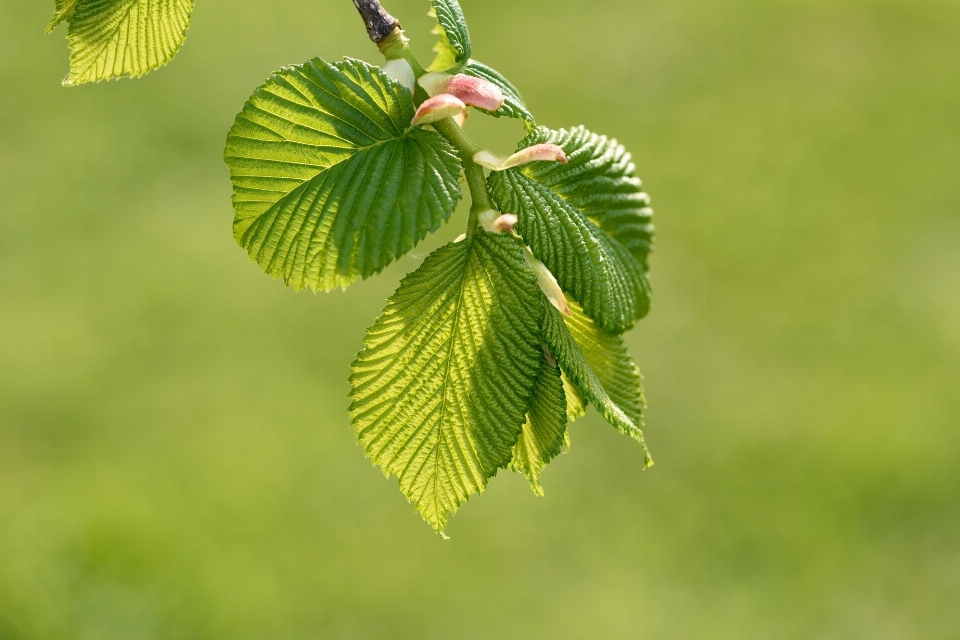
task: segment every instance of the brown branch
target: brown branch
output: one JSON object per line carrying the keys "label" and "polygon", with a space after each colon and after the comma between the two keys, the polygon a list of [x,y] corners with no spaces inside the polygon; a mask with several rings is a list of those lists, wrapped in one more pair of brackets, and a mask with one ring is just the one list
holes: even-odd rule
{"label": "brown branch", "polygon": [[354,4],[364,21],[365,26],[371,40],[378,45],[400,27],[400,23],[383,8],[378,0],[353,0]]}

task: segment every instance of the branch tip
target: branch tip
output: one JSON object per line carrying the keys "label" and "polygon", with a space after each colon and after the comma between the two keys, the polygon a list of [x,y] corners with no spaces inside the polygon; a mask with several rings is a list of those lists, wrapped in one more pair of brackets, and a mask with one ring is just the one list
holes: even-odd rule
{"label": "branch tip", "polygon": [[400,28],[400,23],[384,9],[378,0],[353,0],[355,6],[363,19],[367,32],[371,40],[377,45],[394,33],[396,29]]}

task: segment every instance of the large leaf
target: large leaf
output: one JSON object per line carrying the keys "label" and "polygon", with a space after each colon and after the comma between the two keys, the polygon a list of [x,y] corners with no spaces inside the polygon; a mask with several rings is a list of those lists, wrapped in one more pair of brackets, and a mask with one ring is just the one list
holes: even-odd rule
{"label": "large leaf", "polygon": [[622,433],[634,439],[642,445],[647,467],[653,463],[645,443],[640,425],[629,416],[624,409],[613,400],[589,362],[580,346],[561,315],[546,299],[542,298],[544,310],[542,325],[542,337],[552,352],[564,373],[583,398],[596,408],[605,419]]}
{"label": "large leaf", "polygon": [[282,278],[294,288],[334,289],[379,272],[450,218],[461,195],[458,183],[461,165],[454,149],[436,132],[408,128],[415,112],[411,93],[377,67],[350,59],[331,65],[317,58],[306,64],[281,70],[257,90],[239,115],[228,137],[225,158],[234,182],[235,237],[267,274]]}
{"label": "large leaf", "polygon": [[64,21],[69,21],[68,38],[71,51],[69,76],[63,82],[68,86],[122,77],[137,77],[168,63],[183,44],[194,4],[193,0],[57,0],[55,15],[47,28],[48,32]]}
{"label": "large leaf", "polygon": [[433,32],[438,35],[439,41],[434,50],[438,55],[430,66],[428,70],[455,73],[464,67],[471,55],[472,47],[468,27],[458,0],[432,0],[432,8],[431,15],[437,19],[438,23]]}
{"label": "large leaf", "polygon": [[524,474],[529,481],[533,492],[539,496],[545,495],[539,481],[541,473],[548,463],[562,452],[566,439],[567,405],[561,373],[555,361],[550,363],[545,357],[541,366],[541,372],[535,387],[526,421],[519,439],[513,450],[513,458],[509,468]]}
{"label": "large leaf", "polygon": [[587,315],[598,323],[602,329],[610,333],[622,333],[631,328],[649,309],[649,288],[643,267],[628,249],[592,222],[576,207],[563,198],[556,190],[537,181],[535,176],[542,162],[535,162],[519,168],[490,173],[489,182],[491,193],[501,211],[513,213],[520,217],[517,229],[537,257],[553,272],[562,288],[581,304]]}
{"label": "large leaf", "polygon": [[487,112],[496,117],[506,116],[511,118],[524,119],[529,129],[536,126],[534,118],[527,108],[519,91],[507,78],[494,69],[471,58],[462,70],[463,74],[484,79],[498,86],[504,94],[505,101],[502,107],[496,112]]}
{"label": "large leaf", "polygon": [[568,158],[568,164],[542,163],[528,168],[528,174],[542,184],[550,187],[594,223],[628,248],[647,270],[647,258],[652,250],[655,229],[652,223],[653,211],[650,207],[650,198],[642,189],[642,184],[635,174],[635,166],[629,153],[617,141],[593,133],[581,126],[570,130],[551,131],[545,128],[539,128],[520,144],[521,148],[546,143],[556,144],[564,149]]}
{"label": "large leaf", "polygon": [[368,456],[389,475],[398,476],[401,489],[428,523],[441,533],[448,519],[470,495],[482,492],[490,478],[510,463],[544,358],[538,334],[542,297],[533,274],[524,267],[523,248],[510,237],[480,233],[459,243],[447,245],[428,257],[420,268],[405,279],[380,318],[367,332],[364,348],[353,365],[351,418],[359,439]]}
{"label": "large leaf", "polygon": [[611,399],[635,424],[640,425],[645,404],[642,388],[642,377],[631,357],[621,337],[606,333],[584,314],[580,306],[574,301],[568,300],[571,315],[563,317],[568,329],[580,348],[588,364]]}

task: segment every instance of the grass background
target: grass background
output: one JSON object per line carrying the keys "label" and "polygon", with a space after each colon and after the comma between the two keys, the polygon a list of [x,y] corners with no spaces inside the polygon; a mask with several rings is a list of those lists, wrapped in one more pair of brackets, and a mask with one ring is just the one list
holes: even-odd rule
{"label": "grass background", "polygon": [[[535,499],[519,476],[503,473],[453,519],[444,544],[363,456],[348,425],[346,375],[362,336],[403,274],[463,228],[464,213],[382,276],[335,295],[296,294],[261,274],[231,239],[230,183],[221,156],[226,132],[249,94],[276,68],[318,56],[379,59],[346,0],[199,0],[185,48],[169,67],[141,79],[65,90],[65,31],[43,35],[53,2],[0,0],[0,637],[4,640],[585,638],[888,639],[960,637],[960,83],[960,3],[950,1],[464,0],[478,56],[518,83],[541,123],[555,128],[580,124],[617,137],[631,149],[658,213],[658,246],[653,261],[655,310],[628,339],[648,381],[647,435],[658,465],[643,473],[640,450],[592,414],[572,428],[573,448],[545,473],[546,499]],[[425,59],[432,43],[424,0],[390,0]],[[471,117],[472,135],[502,152],[514,148],[520,125]]]}

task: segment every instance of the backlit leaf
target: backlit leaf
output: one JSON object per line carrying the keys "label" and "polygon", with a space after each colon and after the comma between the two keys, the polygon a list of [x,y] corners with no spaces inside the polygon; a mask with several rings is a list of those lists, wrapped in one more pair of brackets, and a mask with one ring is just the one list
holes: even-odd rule
{"label": "backlit leaf", "polygon": [[572,315],[563,317],[568,329],[580,348],[588,364],[611,399],[636,425],[640,426],[645,403],[642,388],[642,378],[625,345],[622,337],[604,332],[588,317],[584,314],[581,307],[573,300],[567,300]]}
{"label": "backlit leaf", "polygon": [[471,40],[467,24],[458,0],[432,0],[433,8],[431,14],[438,19],[438,23],[433,32],[438,35],[439,41],[434,49],[437,53],[437,57],[429,67],[429,71],[437,71],[455,73],[462,69],[470,58],[472,50]]}
{"label": "backlit leaf", "polygon": [[539,496],[545,495],[540,484],[540,474],[549,462],[561,453],[565,444],[567,417],[567,404],[560,370],[555,362],[551,363],[544,358],[541,365],[541,372],[535,386],[527,418],[519,439],[513,450],[513,458],[509,468],[524,474],[528,479],[535,494]]}
{"label": "backlit leaf", "polygon": [[234,183],[235,237],[267,274],[282,278],[294,288],[334,289],[379,272],[450,218],[462,194],[458,182],[461,166],[455,151],[437,132],[408,128],[415,112],[411,92],[390,78],[378,67],[350,59],[332,64],[319,59],[278,72],[256,91],[239,116],[228,137],[225,157]]}
{"label": "backlit leaf", "polygon": [[651,466],[652,462],[644,440],[640,425],[629,416],[624,409],[615,403],[588,361],[583,351],[561,315],[545,298],[541,297],[544,312],[542,324],[542,335],[565,375],[580,394],[582,398],[594,406],[605,419],[622,433],[631,437],[642,445],[647,466]]}
{"label": "backlit leaf", "polygon": [[479,233],[458,243],[447,245],[429,256],[418,270],[405,279],[378,321],[368,330],[362,351],[353,366],[351,416],[356,433],[369,458],[387,474],[398,477],[401,490],[436,531],[442,532],[448,519],[470,495],[482,492],[490,478],[510,463],[544,359],[538,331],[542,297],[532,273],[524,267],[523,248],[512,237]]}
{"label": "backlit leaf", "polygon": [[71,51],[69,76],[63,82],[68,86],[122,77],[138,77],[169,62],[183,44],[194,5],[193,0],[57,0],[55,14],[47,29],[48,33],[63,21],[69,22],[68,39]]}

